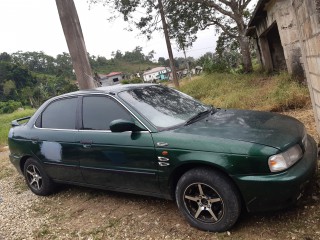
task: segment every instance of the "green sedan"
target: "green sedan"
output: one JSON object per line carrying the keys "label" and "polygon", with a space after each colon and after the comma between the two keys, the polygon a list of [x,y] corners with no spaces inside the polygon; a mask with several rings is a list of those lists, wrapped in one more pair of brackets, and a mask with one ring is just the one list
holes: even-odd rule
{"label": "green sedan", "polygon": [[31,191],[38,195],[47,195],[53,192],[57,183],[64,183],[151,196],[175,200],[179,209],[191,226],[207,231],[226,231],[235,224],[242,210],[253,211],[275,210],[290,206],[300,198],[305,185],[314,174],[317,168],[317,144],[306,132],[304,125],[296,119],[278,114],[264,112],[241,110],[227,110],[205,105],[189,96],[173,89],[154,84],[137,84],[135,85],[120,85],[75,92],[55,97],[44,103],[26,123],[20,123],[27,118],[14,120],[9,135],[10,161],[24,177]]}

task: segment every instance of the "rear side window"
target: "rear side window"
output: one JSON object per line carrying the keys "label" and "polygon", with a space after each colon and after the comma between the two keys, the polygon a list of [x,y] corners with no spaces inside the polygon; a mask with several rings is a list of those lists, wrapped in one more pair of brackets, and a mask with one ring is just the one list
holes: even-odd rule
{"label": "rear side window", "polygon": [[122,106],[114,100],[107,97],[101,96],[94,96],[90,97],[83,97],[83,129],[90,130],[109,130],[110,128],[109,126],[111,121],[118,119],[132,120],[130,113]]}
{"label": "rear side window", "polygon": [[75,129],[76,116],[77,102],[77,98],[67,98],[69,99],[64,99],[58,100],[52,103],[43,111],[42,116],[41,122],[42,122],[41,126],[42,128],[63,129]]}

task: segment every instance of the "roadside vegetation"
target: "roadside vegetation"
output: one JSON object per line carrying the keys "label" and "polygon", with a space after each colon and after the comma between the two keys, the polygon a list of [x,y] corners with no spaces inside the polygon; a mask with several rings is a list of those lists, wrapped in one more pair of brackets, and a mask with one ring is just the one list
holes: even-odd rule
{"label": "roadside vegetation", "polygon": [[1,152],[1,147],[7,144],[7,139],[9,130],[11,126],[11,121],[12,121],[19,118],[32,115],[35,111],[34,109],[26,109],[22,110],[18,110],[12,113],[8,114],[0,114],[0,150]]}
{"label": "roadside vegetation", "polygon": [[269,111],[283,111],[293,109],[302,108],[310,106],[310,98],[307,86],[300,84],[292,77],[286,73],[277,74],[272,76],[269,76],[263,73],[256,72],[251,74],[223,73],[218,73],[206,74],[196,77],[191,81],[186,80],[181,82],[180,90],[207,104],[210,104],[216,107],[227,108],[251,109]]}

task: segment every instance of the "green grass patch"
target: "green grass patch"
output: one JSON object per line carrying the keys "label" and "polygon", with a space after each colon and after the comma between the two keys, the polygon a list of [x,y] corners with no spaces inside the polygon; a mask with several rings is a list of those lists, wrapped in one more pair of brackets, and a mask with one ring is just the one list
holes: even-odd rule
{"label": "green grass patch", "polygon": [[111,72],[116,72],[131,73],[142,72],[148,69],[151,69],[155,67],[159,66],[159,64],[153,63],[130,63],[123,60],[115,60],[113,65],[107,65],[95,69],[93,70],[101,74],[107,74]]}
{"label": "green grass patch", "polygon": [[284,111],[290,109],[302,108],[310,105],[310,98],[308,88],[304,85],[300,84],[289,75],[285,73],[272,76],[268,76],[260,73],[244,74],[213,73],[215,74],[202,75],[195,78],[191,81],[186,80],[181,82],[180,90],[207,104],[213,105],[217,107],[226,108],[251,109],[270,111]]}
{"label": "green grass patch", "polygon": [[36,111],[33,109],[27,109],[20,111],[16,111],[10,114],[0,114],[0,147],[6,145],[7,143],[8,134],[9,130],[11,127],[11,121],[15,120],[16,119],[28,116],[30,116]]}

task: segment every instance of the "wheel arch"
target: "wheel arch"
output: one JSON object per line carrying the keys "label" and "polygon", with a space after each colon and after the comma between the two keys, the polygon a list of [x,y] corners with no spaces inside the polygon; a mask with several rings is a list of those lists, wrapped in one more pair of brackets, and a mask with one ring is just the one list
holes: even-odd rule
{"label": "wheel arch", "polygon": [[231,176],[222,168],[218,166],[210,164],[204,163],[190,162],[192,163],[186,163],[176,168],[170,175],[168,184],[169,184],[170,193],[171,197],[175,200],[175,191],[177,184],[179,180],[182,176],[184,174],[190,170],[197,168],[202,168],[211,169],[217,171],[227,177],[233,184],[237,190],[241,201],[241,203],[245,208],[245,202],[238,186]]}
{"label": "wheel arch", "polygon": [[33,158],[32,157],[31,155],[27,155],[23,156],[20,160],[20,162],[19,166],[20,164],[20,169],[23,174],[24,172],[24,167],[26,162],[29,158]]}

